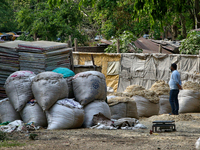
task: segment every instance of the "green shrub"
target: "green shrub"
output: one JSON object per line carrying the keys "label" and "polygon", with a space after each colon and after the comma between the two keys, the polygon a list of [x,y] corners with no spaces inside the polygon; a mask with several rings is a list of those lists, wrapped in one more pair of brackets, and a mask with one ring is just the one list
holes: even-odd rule
{"label": "green shrub", "polygon": [[192,31],[190,32],[189,32],[186,39],[182,40],[181,45],[179,49],[181,54],[191,54],[195,55],[199,54],[200,46],[200,32],[198,31]]}
{"label": "green shrub", "polygon": [[[133,35],[134,34],[128,31],[124,31],[123,34],[122,33],[119,37],[120,43],[120,49],[121,53],[127,53],[130,49],[130,45],[134,48],[135,52],[140,53],[142,52],[142,49],[135,48],[137,47],[135,46],[134,41],[135,41],[138,39]],[[117,44],[117,39],[113,39],[115,40],[112,40],[113,44],[108,46],[105,50],[107,53],[117,53],[117,49],[116,42]]]}

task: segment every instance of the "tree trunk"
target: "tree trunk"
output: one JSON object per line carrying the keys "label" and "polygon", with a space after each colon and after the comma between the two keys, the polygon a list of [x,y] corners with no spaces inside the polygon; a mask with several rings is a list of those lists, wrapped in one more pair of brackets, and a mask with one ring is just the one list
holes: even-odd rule
{"label": "tree trunk", "polygon": [[180,14],[181,22],[181,34],[183,38],[186,38],[187,35],[186,30],[186,22],[185,18],[183,14]]}
{"label": "tree trunk", "polygon": [[200,11],[199,0],[195,0],[195,15],[194,13],[195,17],[195,29],[200,28],[200,23],[199,20],[200,22],[200,17],[199,13]]}
{"label": "tree trunk", "polygon": [[172,41],[173,41],[177,38],[178,34],[178,28],[176,24],[176,16],[174,20],[174,21],[171,27],[172,37]]}
{"label": "tree trunk", "polygon": [[34,41],[38,40],[37,39],[37,35],[38,34],[34,33]]}

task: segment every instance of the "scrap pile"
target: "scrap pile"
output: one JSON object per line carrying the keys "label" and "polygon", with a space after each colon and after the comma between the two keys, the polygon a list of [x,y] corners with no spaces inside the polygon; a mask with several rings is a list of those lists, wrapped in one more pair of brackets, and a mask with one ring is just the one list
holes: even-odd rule
{"label": "scrap pile", "polygon": [[65,67],[70,68],[71,62],[70,58],[72,55],[72,48],[68,48],[68,45],[64,43],[53,42],[45,41],[34,41],[36,42],[31,42],[21,43],[17,46],[20,48],[18,48],[20,59],[19,58],[20,64],[20,70],[28,70],[32,71],[37,74],[46,71],[50,71],[55,69],[58,67]]}
{"label": "scrap pile", "polygon": [[68,48],[68,45],[64,43],[53,42],[45,41],[36,41],[32,42],[18,41],[11,41],[13,42],[1,43],[0,46],[0,73],[1,71],[0,78],[0,99],[5,98],[7,97],[3,86],[5,82],[9,75],[16,71],[23,70],[28,70],[33,72],[37,74],[46,71],[52,70],[58,67],[62,67],[71,68],[73,63],[72,62],[72,48]]}
{"label": "scrap pile", "polygon": [[15,48],[18,44],[18,42],[8,42],[6,43],[1,43],[0,46],[0,73],[1,71],[0,78],[0,98],[6,98],[5,90],[4,88],[4,84],[8,76],[12,73],[19,70],[19,63],[18,59],[19,59],[18,53]]}

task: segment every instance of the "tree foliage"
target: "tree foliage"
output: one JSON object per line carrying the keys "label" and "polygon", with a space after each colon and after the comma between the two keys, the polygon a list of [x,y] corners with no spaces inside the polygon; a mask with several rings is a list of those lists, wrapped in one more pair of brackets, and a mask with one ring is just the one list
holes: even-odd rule
{"label": "tree foliage", "polygon": [[[131,46],[134,50],[134,52],[141,53],[142,51],[142,50],[135,47],[134,41],[138,40],[137,39],[130,31],[125,31],[119,36],[120,48],[120,52],[123,53],[128,53],[130,49]],[[117,52],[117,48],[116,43],[117,45],[117,39],[114,39],[112,40],[113,44],[108,46],[109,47],[104,50],[108,53],[115,53]]]}
{"label": "tree foliage", "polygon": [[82,21],[82,16],[78,8],[78,4],[74,3],[72,0],[65,3],[64,3],[58,7],[49,7],[48,3],[42,2],[32,5],[33,6],[27,5],[28,6],[22,8],[17,14],[17,21],[20,28],[24,31],[28,31],[31,35],[35,35],[41,39],[46,40],[56,40],[58,37],[61,38],[61,41],[65,41],[68,37],[70,35],[72,35],[72,37],[78,38],[79,42],[83,43],[86,39],[86,38],[81,32],[81,30],[78,30],[78,27]]}
{"label": "tree foliage", "polygon": [[0,32],[2,31],[7,32],[15,30],[17,25],[15,23],[14,13],[12,9],[11,9],[8,1],[6,0],[1,0],[0,3]]}
{"label": "tree foliage", "polygon": [[[151,35],[149,36],[156,39],[167,38],[170,32],[172,40],[187,38],[181,45],[181,53],[196,54],[198,44],[196,39],[192,42],[192,38],[198,38],[197,34],[189,33],[190,30],[196,28],[200,28],[200,0],[124,0],[0,0],[0,32],[16,31],[18,30],[29,32],[29,36],[22,35],[20,39],[29,40],[36,39],[36,37],[45,40],[51,40],[55,41],[58,37],[63,41],[68,40],[68,36],[72,34],[72,38],[78,38],[79,43],[83,43],[88,39],[86,35],[93,39],[97,35],[103,35],[104,38],[109,39],[114,36],[116,39],[120,37],[122,46],[122,51],[127,52],[127,46],[123,46],[128,41],[131,43],[128,39],[134,40],[134,38],[122,37],[129,34],[139,37],[146,33]],[[112,51],[116,51],[115,47]],[[109,51],[108,47],[107,51]]]}
{"label": "tree foliage", "polygon": [[199,54],[200,46],[200,31],[193,31],[189,32],[186,39],[182,40],[180,48],[180,52],[183,54],[191,54],[195,55]]}

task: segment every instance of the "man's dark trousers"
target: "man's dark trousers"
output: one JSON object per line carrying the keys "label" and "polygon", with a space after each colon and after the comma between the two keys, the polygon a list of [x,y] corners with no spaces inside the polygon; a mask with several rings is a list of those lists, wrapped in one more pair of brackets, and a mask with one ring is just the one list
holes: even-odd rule
{"label": "man's dark trousers", "polygon": [[170,90],[170,96],[169,100],[172,110],[172,114],[177,115],[178,115],[179,105],[178,98],[179,90],[177,89],[172,89],[174,90]]}

